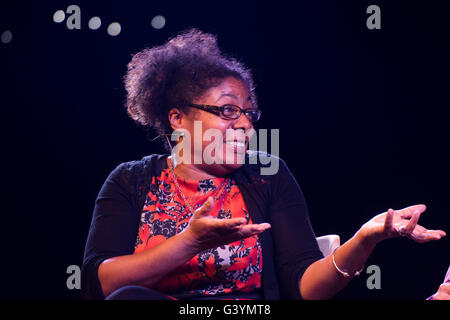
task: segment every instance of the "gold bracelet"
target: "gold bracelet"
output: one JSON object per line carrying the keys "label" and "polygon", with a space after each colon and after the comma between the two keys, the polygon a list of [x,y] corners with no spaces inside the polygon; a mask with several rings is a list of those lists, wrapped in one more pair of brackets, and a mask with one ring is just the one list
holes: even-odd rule
{"label": "gold bracelet", "polygon": [[[332,258],[333,264],[337,271],[345,277],[349,277],[353,276],[346,272],[341,270],[337,265],[335,261],[335,260],[334,256],[337,249],[341,247],[337,247],[333,252],[332,254]],[[359,276],[364,269],[364,264],[363,266],[359,271],[355,271],[353,275],[354,276]]]}

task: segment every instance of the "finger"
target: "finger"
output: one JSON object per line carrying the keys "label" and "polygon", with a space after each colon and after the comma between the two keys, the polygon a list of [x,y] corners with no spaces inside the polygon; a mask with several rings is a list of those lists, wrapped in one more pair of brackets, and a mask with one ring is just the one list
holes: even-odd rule
{"label": "finger", "polygon": [[263,223],[261,224],[253,224],[237,226],[238,227],[233,228],[233,231],[237,231],[247,233],[260,233],[270,228],[272,226],[271,225],[267,223]]}
{"label": "finger", "polygon": [[389,233],[393,230],[393,223],[394,211],[391,207],[387,212],[384,225],[385,231]]}
{"label": "finger", "polygon": [[440,230],[427,230],[426,229],[425,234],[434,236],[445,237],[446,235],[446,233],[444,231]]}
{"label": "finger", "polygon": [[413,216],[414,212],[418,211],[421,213],[422,213],[426,210],[426,206],[422,204],[417,204],[419,205],[415,205],[404,208],[397,211],[400,213],[400,217],[403,218],[410,218]]}
{"label": "finger", "polygon": [[212,197],[208,197],[208,198],[205,202],[200,208],[195,211],[194,216],[196,218],[198,218],[203,217],[208,215],[214,203],[214,199]]}
{"label": "finger", "polygon": [[271,226],[269,223],[262,223],[260,224],[252,224],[236,226],[233,231],[236,230],[243,232],[251,232],[260,233],[272,227]]}
{"label": "finger", "polygon": [[424,243],[439,240],[441,239],[441,236],[437,235],[422,235],[418,236],[413,236],[411,237],[414,241],[420,243]]}
{"label": "finger", "polygon": [[446,236],[446,232],[442,230],[433,230],[439,233],[442,237]]}
{"label": "finger", "polygon": [[233,230],[235,231],[231,234],[235,233],[235,236],[237,236],[241,239],[244,239],[251,236],[259,234],[265,231],[271,227],[271,225],[267,223],[264,223],[260,224],[253,224],[242,226]]}
{"label": "finger", "polygon": [[412,233],[418,222],[421,214],[423,211],[421,212],[417,210],[416,210],[413,215],[409,222],[404,229],[404,231],[407,235],[408,234]]}
{"label": "finger", "polygon": [[268,223],[263,223],[259,224],[252,224],[244,226],[241,228],[245,228],[250,231],[255,232],[262,232],[266,230],[271,228],[271,225]]}
{"label": "finger", "polygon": [[441,232],[438,232],[442,230],[426,230],[422,232],[416,234],[415,232],[411,234],[411,238],[415,241],[421,243],[423,243],[436,240],[440,240],[443,236]]}
{"label": "finger", "polygon": [[215,219],[210,222],[214,225],[214,227],[222,229],[231,229],[242,225],[246,223],[246,219],[244,218],[234,218],[230,219]]}

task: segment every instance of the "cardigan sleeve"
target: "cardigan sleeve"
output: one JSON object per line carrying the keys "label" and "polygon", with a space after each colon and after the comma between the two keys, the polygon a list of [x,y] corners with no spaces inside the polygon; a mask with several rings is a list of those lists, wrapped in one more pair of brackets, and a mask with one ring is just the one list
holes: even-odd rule
{"label": "cardigan sleeve", "polygon": [[310,222],[304,197],[300,187],[292,174],[283,160],[280,158],[280,165],[278,173],[274,176],[272,188],[272,199],[270,208],[272,231],[274,247],[275,261],[278,271],[278,275],[282,295],[281,298],[288,299],[301,299],[299,288],[299,283],[303,274],[309,265],[323,257],[316,240],[314,232]]}
{"label": "cardigan sleeve", "polygon": [[103,299],[104,297],[98,277],[98,268],[103,261],[109,258],[133,253],[134,246],[138,227],[138,220],[135,206],[135,199],[129,165],[129,163],[122,163],[111,172],[104,183],[96,199],[93,215],[85,248],[83,263],[81,272],[82,288],[82,296],[86,299]]}

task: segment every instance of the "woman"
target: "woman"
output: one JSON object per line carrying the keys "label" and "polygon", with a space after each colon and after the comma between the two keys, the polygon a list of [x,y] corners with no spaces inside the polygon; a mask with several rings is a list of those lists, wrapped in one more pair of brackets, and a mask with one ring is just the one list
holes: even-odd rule
{"label": "woman", "polygon": [[[312,299],[330,299],[363,270],[364,264],[378,242],[392,237],[403,236],[422,242],[440,239],[446,232],[428,230],[416,224],[426,207],[418,204],[401,210],[390,210],[375,217],[361,227],[354,236],[329,256],[323,257],[310,224],[302,191],[282,159],[278,170],[274,175],[264,176],[260,174],[261,164],[250,164],[253,154],[246,155],[249,137],[241,134],[250,132],[260,115],[251,74],[240,62],[221,53],[214,37],[192,28],[172,39],[162,46],[144,50],[134,55],[125,78],[127,93],[127,110],[130,116],[142,125],[153,128],[160,136],[170,136],[177,141],[173,148],[183,145],[183,162],[178,156],[151,155],[139,161],[122,163],[108,177],[97,198],[86,247],[82,273],[84,294],[86,298],[135,299],[197,298]],[[201,123],[201,137],[212,128],[226,138],[216,139],[213,151],[205,152],[210,142],[198,137],[187,139]],[[195,156],[208,154],[221,161],[194,161]],[[225,134],[230,131],[240,133],[231,139]]]}
{"label": "woman", "polygon": [[427,300],[450,300],[450,266],[449,266],[443,282],[439,287],[437,292],[433,295],[427,298]]}

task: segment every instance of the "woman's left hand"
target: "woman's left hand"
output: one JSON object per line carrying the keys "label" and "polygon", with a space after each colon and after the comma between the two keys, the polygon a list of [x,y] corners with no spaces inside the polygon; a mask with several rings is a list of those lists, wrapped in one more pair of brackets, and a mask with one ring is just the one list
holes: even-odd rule
{"label": "woman's left hand", "polygon": [[418,221],[421,215],[426,209],[426,205],[414,205],[400,210],[396,210],[390,209],[386,212],[379,214],[363,225],[360,230],[366,239],[372,240],[370,242],[377,243],[386,239],[402,236],[405,236],[417,242],[422,243],[440,239],[447,234],[442,230],[430,230],[418,224]]}

